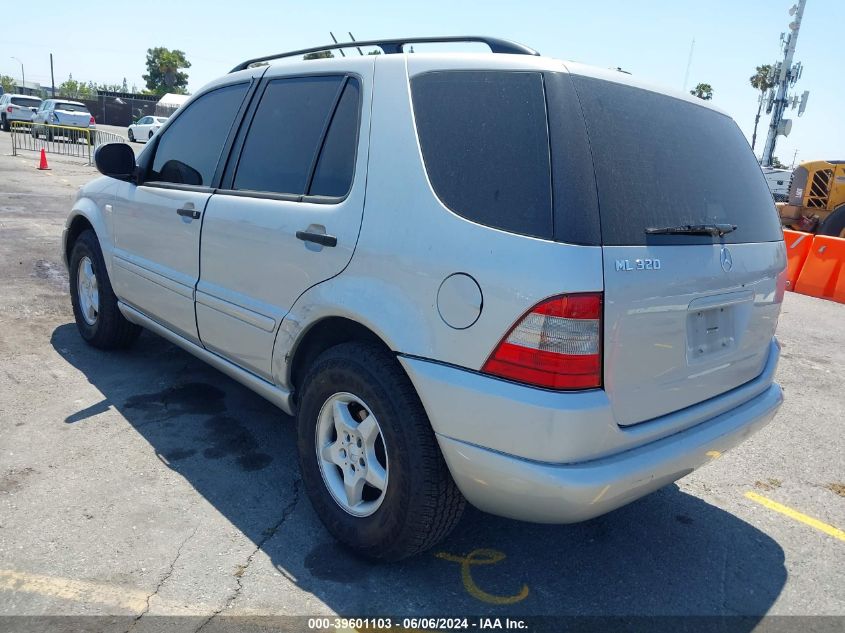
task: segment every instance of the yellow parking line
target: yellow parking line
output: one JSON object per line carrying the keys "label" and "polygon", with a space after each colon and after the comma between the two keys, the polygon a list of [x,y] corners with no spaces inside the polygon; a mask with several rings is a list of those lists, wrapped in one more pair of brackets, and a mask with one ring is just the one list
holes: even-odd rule
{"label": "yellow parking line", "polygon": [[95,602],[103,605],[135,612],[142,612],[147,606],[147,594],[137,589],[105,585],[100,583],[8,570],[0,570],[0,590],[29,593],[81,603]]}
{"label": "yellow parking line", "polygon": [[808,525],[840,540],[845,542],[845,531],[839,529],[807,515],[751,491],[745,492],[745,497],[767,508],[780,513],[802,523]]}

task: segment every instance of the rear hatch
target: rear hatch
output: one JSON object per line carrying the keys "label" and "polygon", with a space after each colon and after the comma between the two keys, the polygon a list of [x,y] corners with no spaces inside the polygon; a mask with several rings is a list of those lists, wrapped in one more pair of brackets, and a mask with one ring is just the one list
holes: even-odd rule
{"label": "rear hatch", "polygon": [[10,110],[7,114],[7,118],[11,120],[30,121],[34,112],[36,111],[41,102],[39,98],[17,97],[12,96],[9,105]]}
{"label": "rear hatch", "polygon": [[50,122],[57,125],[88,128],[89,127],[91,116],[87,109],[84,105],[58,102],[55,106],[54,111],[57,121]]}
{"label": "rear hatch", "polygon": [[[779,219],[761,169],[736,123],[727,116],[702,104],[610,81],[573,75],[589,137],[598,195],[604,267],[604,383],[618,425],[626,426],[649,420],[693,405],[740,386],[760,375],[766,363],[782,300],[781,274],[786,259]],[[714,233],[684,234],[682,226]]]}

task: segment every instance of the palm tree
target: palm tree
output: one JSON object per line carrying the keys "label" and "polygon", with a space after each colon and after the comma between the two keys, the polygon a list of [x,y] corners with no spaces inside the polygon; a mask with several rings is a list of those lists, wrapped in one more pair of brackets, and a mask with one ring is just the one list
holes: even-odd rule
{"label": "palm tree", "polygon": [[770,64],[756,66],[756,73],[748,79],[753,88],[761,92],[758,102],[758,109],[756,114],[751,146],[753,151],[755,146],[758,126],[761,114],[765,93],[775,85],[770,77],[772,68]]}
{"label": "palm tree", "polygon": [[707,83],[700,83],[695,86],[695,88],[689,93],[701,99],[706,100],[711,100],[713,96],[713,89],[711,85]]}

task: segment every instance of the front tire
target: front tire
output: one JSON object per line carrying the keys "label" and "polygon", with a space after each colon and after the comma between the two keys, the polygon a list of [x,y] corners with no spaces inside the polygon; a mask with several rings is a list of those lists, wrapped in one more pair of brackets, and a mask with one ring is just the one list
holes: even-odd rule
{"label": "front tire", "polygon": [[298,449],[304,487],[320,519],[335,538],[364,556],[381,560],[399,560],[425,551],[444,539],[459,521],[465,502],[450,475],[423,407],[410,381],[392,354],[378,345],[369,343],[344,343],[326,351],[314,362],[303,381],[298,410]]}
{"label": "front tire", "polygon": [[132,130],[130,128],[128,131],[128,140],[132,143],[136,142],[135,141],[135,138]]}
{"label": "front tire", "polygon": [[89,344],[100,349],[116,349],[127,348],[134,343],[141,331],[140,327],[127,321],[120,311],[110,282],[100,246],[94,232],[90,229],[82,232],[75,241],[72,249],[69,263],[70,291],[74,317],[81,336]]}

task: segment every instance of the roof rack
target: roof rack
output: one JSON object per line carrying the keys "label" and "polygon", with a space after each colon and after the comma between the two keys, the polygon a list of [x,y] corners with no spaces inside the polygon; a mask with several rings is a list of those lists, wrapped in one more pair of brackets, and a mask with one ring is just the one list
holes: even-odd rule
{"label": "roof rack", "polygon": [[480,36],[445,36],[443,37],[423,37],[356,41],[337,43],[286,52],[250,59],[243,62],[234,67],[230,72],[243,70],[254,64],[271,60],[297,56],[329,50],[367,46],[374,46],[380,48],[384,54],[395,54],[403,52],[403,48],[406,44],[423,43],[472,42],[480,42],[489,46],[492,53],[503,54],[517,54],[539,56],[537,51],[521,44],[507,40],[496,38]]}

